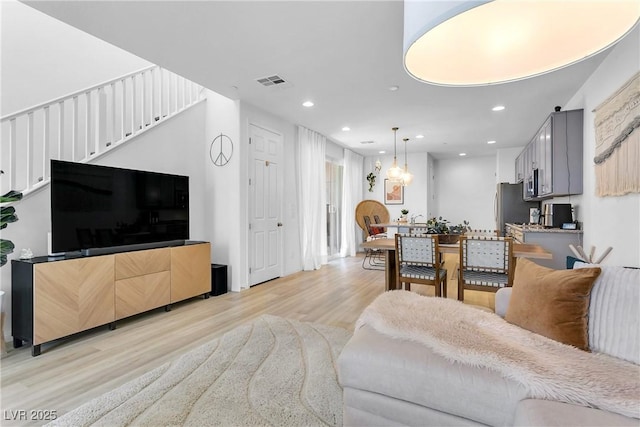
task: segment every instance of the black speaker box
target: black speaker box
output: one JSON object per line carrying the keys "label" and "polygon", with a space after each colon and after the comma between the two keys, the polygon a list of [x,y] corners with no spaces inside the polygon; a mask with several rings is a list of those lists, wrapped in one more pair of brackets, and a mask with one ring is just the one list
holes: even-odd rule
{"label": "black speaker box", "polygon": [[227,265],[215,264],[211,264],[211,291],[210,296],[216,296],[221,295],[227,292]]}

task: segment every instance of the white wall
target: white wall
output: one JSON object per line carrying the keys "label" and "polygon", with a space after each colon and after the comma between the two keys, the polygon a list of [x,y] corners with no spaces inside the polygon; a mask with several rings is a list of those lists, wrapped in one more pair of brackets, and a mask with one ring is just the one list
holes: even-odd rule
{"label": "white wall", "polygon": [[[240,192],[231,190],[230,184],[243,182],[240,175],[240,166],[242,162],[240,151],[240,142],[239,103],[211,91],[207,91],[206,143],[204,145],[203,157],[206,163],[205,172],[206,181],[205,188],[205,223],[211,246],[213,263],[227,265],[227,272],[228,290],[240,291],[239,271],[238,266],[240,262],[241,246],[237,237],[240,233]],[[228,164],[221,166],[214,165],[210,157],[210,148],[214,138],[223,133],[233,141],[234,151]]]}
{"label": "white wall", "polygon": [[557,198],[552,201],[576,204],[578,217],[584,226],[584,247],[589,249],[593,244],[596,248],[596,256],[609,246],[614,248],[603,264],[633,266],[640,267],[640,193],[616,197],[595,197],[595,176],[593,159],[595,155],[594,115],[593,110],[611,95],[640,69],[640,28],[636,27],[634,31],[619,43],[567,104],[564,110],[584,108],[584,193],[580,196]]}
{"label": "white wall", "polygon": [[[416,215],[422,215],[417,221],[424,221],[428,213],[428,185],[427,185],[429,173],[428,153],[411,153],[408,163],[409,171],[415,176],[412,184],[404,188],[404,204],[400,205],[386,205],[392,220],[397,219],[401,214],[401,210],[405,209],[409,210],[409,216]],[[392,155],[375,156],[365,157],[364,162],[364,176],[362,177],[363,193],[364,199],[371,199],[376,200],[384,204],[384,181],[386,177],[386,171],[391,167],[393,159]],[[369,192],[369,184],[365,176],[374,169],[375,162],[378,158],[382,164],[382,168],[376,180],[376,184],[373,192]],[[404,159],[398,158],[398,165],[404,168]]]}
{"label": "white wall", "polygon": [[17,1],[4,1],[0,1],[0,50],[2,69],[0,80],[1,96],[0,109],[3,116],[21,110],[120,76],[150,65],[147,61],[50,17]]}
{"label": "white wall", "polygon": [[522,150],[522,146],[518,148],[509,148],[497,150],[496,157],[496,183],[506,182],[511,183],[515,183],[515,160]]}
{"label": "white wall", "polygon": [[494,199],[496,191],[495,170],[496,161],[494,155],[485,157],[464,157],[453,159],[435,160],[435,188],[437,203],[437,216],[441,216],[449,221],[453,225],[461,223],[465,220],[469,221],[470,225],[473,229],[495,229],[494,208]]}

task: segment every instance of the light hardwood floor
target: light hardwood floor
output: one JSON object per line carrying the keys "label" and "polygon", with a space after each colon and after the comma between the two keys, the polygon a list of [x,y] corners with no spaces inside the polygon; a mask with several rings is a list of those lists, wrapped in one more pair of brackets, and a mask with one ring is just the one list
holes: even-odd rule
{"label": "light hardwood floor", "polygon": [[[188,351],[261,314],[270,314],[305,321],[318,322],[351,330],[363,309],[384,291],[384,273],[380,271],[368,271],[361,268],[362,256],[333,261],[319,270],[311,272],[301,272],[256,286],[240,293],[230,293],[207,299],[198,298],[173,305],[169,313],[160,309],[120,321],[116,330],[111,331],[105,326],[42,346],[42,355],[32,358],[29,347],[11,349],[1,360],[1,426],[45,424],[31,419],[12,421],[19,410],[24,410],[29,419],[31,410],[56,411],[59,416],[104,393]],[[493,293],[466,292],[464,302],[493,308]],[[433,287],[412,285],[412,291],[433,296]],[[448,288],[448,298],[456,298],[456,281],[450,277]],[[454,260],[447,260],[450,268]]]}

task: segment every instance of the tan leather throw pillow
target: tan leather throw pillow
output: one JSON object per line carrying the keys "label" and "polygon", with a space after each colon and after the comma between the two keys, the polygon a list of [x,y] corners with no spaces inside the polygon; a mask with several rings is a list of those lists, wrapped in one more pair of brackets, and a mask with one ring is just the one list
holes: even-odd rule
{"label": "tan leather throw pillow", "polygon": [[590,293],[595,280],[601,272],[600,268],[587,268],[575,270],[556,270],[541,266],[523,258],[519,258],[516,266],[512,293],[505,317],[507,321],[523,328],[552,339],[588,351],[588,320]]}

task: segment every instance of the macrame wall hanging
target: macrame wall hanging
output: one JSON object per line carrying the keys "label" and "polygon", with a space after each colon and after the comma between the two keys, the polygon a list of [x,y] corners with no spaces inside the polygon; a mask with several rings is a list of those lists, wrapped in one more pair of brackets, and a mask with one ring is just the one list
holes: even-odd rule
{"label": "macrame wall hanging", "polygon": [[618,196],[631,193],[640,193],[640,71],[616,92],[594,110],[595,116],[594,120],[596,145],[595,155],[596,191],[596,196]]}

